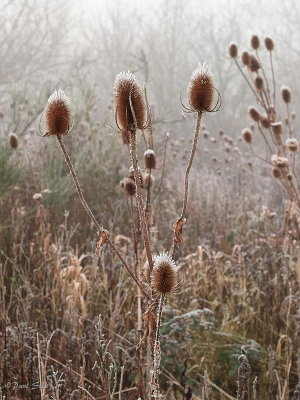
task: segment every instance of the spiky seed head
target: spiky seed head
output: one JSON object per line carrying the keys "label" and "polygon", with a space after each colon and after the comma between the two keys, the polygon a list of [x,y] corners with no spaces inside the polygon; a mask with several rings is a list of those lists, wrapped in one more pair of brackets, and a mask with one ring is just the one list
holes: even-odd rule
{"label": "spiky seed head", "polygon": [[288,149],[292,152],[294,152],[298,151],[299,145],[299,143],[297,139],[295,138],[288,138],[286,141],[286,145]]}
{"label": "spiky seed head", "polygon": [[208,65],[204,63],[197,68],[193,73],[190,80],[188,88],[188,97],[190,106],[193,111],[203,112],[204,111],[211,111],[214,98],[214,86],[213,75]]}
{"label": "spiky seed head", "polygon": [[249,144],[252,142],[252,131],[250,129],[246,128],[244,130],[243,128],[242,134],[244,141]]}
{"label": "spiky seed head", "polygon": [[274,44],[273,40],[269,37],[266,37],[265,40],[265,46],[268,51],[273,51],[274,49]]}
{"label": "spiky seed head", "polygon": [[229,45],[229,54],[231,58],[236,58],[238,54],[238,49],[237,45],[233,42],[232,41]]}
{"label": "spiky seed head", "polygon": [[272,173],[274,178],[278,179],[279,177],[280,179],[281,174],[280,170],[277,168],[273,168]]}
{"label": "spiky seed head", "polygon": [[125,192],[128,196],[134,196],[136,191],[136,188],[134,180],[130,178],[125,178],[121,181],[121,185]]}
{"label": "spiky seed head", "polygon": [[148,169],[155,169],[156,167],[156,157],[154,151],[151,149],[147,149],[144,154],[144,160],[145,168]]}
{"label": "spiky seed head", "polygon": [[251,57],[249,53],[246,51],[244,51],[241,56],[242,63],[247,66],[249,66]]}
{"label": "spiky seed head", "polygon": [[122,131],[135,131],[137,128],[142,130],[145,125],[146,115],[146,111],[141,88],[135,76],[129,72],[121,72],[116,77],[114,86],[115,108],[117,123]]}
{"label": "spiky seed head", "polygon": [[17,135],[16,135],[13,133],[12,132],[9,136],[9,144],[12,149],[16,150],[18,147],[19,142],[18,139]]}
{"label": "spiky seed head", "polygon": [[270,121],[267,115],[265,113],[262,117],[261,115],[261,119],[260,121],[262,126],[266,129],[268,129],[270,126]]}
{"label": "spiky seed head", "polygon": [[257,50],[258,49],[260,45],[260,41],[258,36],[257,35],[253,35],[251,39],[251,47],[255,50]]}
{"label": "spiky seed head", "polygon": [[271,123],[272,132],[276,135],[281,135],[283,132],[283,128],[282,123],[281,121],[277,121],[279,122]]}
{"label": "spiky seed head", "polygon": [[261,118],[260,115],[259,111],[253,106],[249,106],[248,111],[249,115],[255,122],[259,122]]}
{"label": "spiky seed head", "polygon": [[162,253],[154,258],[154,264],[151,279],[151,284],[154,290],[158,293],[164,295],[170,294],[174,289],[176,285],[177,281],[177,276],[176,267],[175,263],[171,257],[168,253]]}
{"label": "spiky seed head", "polygon": [[264,83],[263,79],[259,76],[257,76],[254,81],[255,86],[258,91],[262,91],[264,88]]}
{"label": "spiky seed head", "polygon": [[152,186],[154,179],[152,175],[148,173],[144,173],[143,176],[144,187],[147,189],[148,188]]}
{"label": "spiky seed head", "polygon": [[286,157],[282,157],[274,154],[271,158],[271,162],[275,167],[282,168],[288,167],[288,159]]}
{"label": "spiky seed head", "polygon": [[224,131],[223,130],[219,130],[219,136],[222,137],[224,136]]}
{"label": "spiky seed head", "polygon": [[252,72],[256,72],[260,69],[260,65],[258,61],[255,56],[252,55],[250,56],[249,67]]}
{"label": "spiky seed head", "polygon": [[293,178],[294,177],[290,174],[289,175],[288,173],[287,178],[290,182]]}
{"label": "spiky seed head", "polygon": [[282,86],[281,91],[281,95],[284,102],[288,104],[289,103],[291,102],[291,91],[289,87],[287,86]]}
{"label": "spiky seed head", "polygon": [[69,99],[64,91],[60,89],[54,91],[52,95],[49,98],[44,110],[44,118],[45,132],[45,136],[61,136],[66,135],[69,131],[71,123],[71,118],[70,103]]}

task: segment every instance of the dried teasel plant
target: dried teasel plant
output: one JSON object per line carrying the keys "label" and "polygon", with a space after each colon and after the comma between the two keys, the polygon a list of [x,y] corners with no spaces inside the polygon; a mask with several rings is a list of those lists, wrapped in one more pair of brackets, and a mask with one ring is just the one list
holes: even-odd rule
{"label": "dried teasel plant", "polygon": [[[56,138],[71,174],[80,200],[86,212],[96,227],[99,239],[96,251],[97,255],[105,244],[110,246],[137,285],[137,329],[138,335],[137,356],[137,384],[138,396],[143,398],[148,390],[156,398],[160,398],[159,376],[160,372],[160,336],[162,309],[165,298],[173,292],[178,280],[174,258],[176,246],[181,240],[182,228],[185,222],[188,202],[189,176],[197,148],[202,115],[206,112],[216,111],[220,104],[220,97],[214,86],[213,76],[207,65],[203,64],[193,72],[188,88],[188,97],[190,108],[185,108],[185,112],[195,112],[197,118],[190,156],[185,174],[183,199],[181,215],[173,227],[172,235],[173,239],[171,252],[154,256],[151,242],[153,233],[151,229],[154,219],[153,204],[162,186],[168,139],[170,135],[166,134],[163,156],[161,177],[156,193],[153,193],[155,187],[153,174],[157,174],[158,164],[154,148],[154,133],[149,114],[149,107],[146,88],[142,89],[134,75],[128,72],[117,75],[114,86],[115,114],[116,126],[123,140],[127,144],[130,163],[129,173],[121,182],[128,208],[133,241],[129,240],[134,246],[134,266],[130,268],[122,253],[113,242],[108,231],[101,226],[86,201],[78,178],[64,142],[70,130],[72,117],[70,100],[62,90],[55,91],[46,104],[42,117],[43,127],[43,136]],[[89,286],[86,286],[82,292],[77,290],[84,280],[80,268],[71,287],[70,302],[77,300],[76,304],[70,303],[71,308],[82,302]],[[143,168],[139,165],[138,148],[140,136],[144,145]],[[147,364],[144,359],[143,343],[147,343]],[[147,375],[148,389],[144,383],[143,370]],[[143,320],[145,329],[142,336]],[[62,279],[67,280],[67,274]]]}
{"label": "dried teasel plant", "polygon": [[[295,204],[300,213],[300,178],[297,170],[296,159],[299,147],[298,140],[294,135],[293,122],[293,114],[290,109],[292,102],[293,96],[290,88],[286,85],[282,86],[280,91],[282,103],[276,102],[276,83],[273,65],[274,41],[269,37],[265,37],[264,44],[269,56],[269,65],[265,65],[262,59],[263,54],[265,51],[262,47],[258,35],[253,35],[251,39],[251,46],[252,50],[243,52],[241,57],[236,56],[232,58],[255,97],[256,103],[248,108],[248,114],[251,119],[256,125],[257,129],[265,144],[266,148],[266,154],[259,154],[255,147],[256,138],[246,128],[242,133],[244,140],[249,146],[254,156],[258,158],[270,167],[270,175],[277,179],[283,186],[290,202],[290,203]],[[289,224],[285,220],[281,233],[284,234],[288,231]],[[231,43],[229,46],[229,53],[232,45]]]}

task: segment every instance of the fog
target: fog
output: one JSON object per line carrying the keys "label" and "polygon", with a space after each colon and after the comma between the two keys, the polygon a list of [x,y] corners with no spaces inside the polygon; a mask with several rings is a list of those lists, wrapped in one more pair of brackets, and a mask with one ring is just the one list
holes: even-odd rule
{"label": "fog", "polygon": [[[300,4],[295,1],[228,1],[216,0],[209,2],[192,0],[182,1],[117,1],[75,0],[71,1],[19,0],[20,1],[1,1],[1,71],[0,75],[1,105],[5,108],[15,95],[20,93],[30,101],[37,114],[40,108],[38,102],[56,87],[65,89],[82,112],[87,106],[87,93],[95,99],[104,120],[110,118],[107,109],[111,102],[114,79],[117,73],[123,70],[129,70],[135,73],[141,82],[146,82],[151,104],[154,104],[156,118],[161,123],[180,119],[182,115],[180,97],[185,101],[186,87],[191,73],[199,63],[205,61],[210,65],[215,77],[216,86],[222,97],[222,108],[213,119],[209,116],[207,124],[213,129],[223,128],[230,129],[232,136],[239,135],[241,128],[247,123],[246,110],[252,99],[251,94],[233,62],[228,55],[228,44],[232,41],[236,42],[240,52],[248,47],[251,34],[258,34],[262,39],[269,34],[274,40],[276,49],[274,59],[276,74],[280,79],[279,85],[286,84],[298,89],[297,67],[299,56],[300,33],[299,28]],[[2,132],[7,134],[9,130],[17,131],[23,127],[2,124]],[[295,105],[299,99],[295,89]]]}

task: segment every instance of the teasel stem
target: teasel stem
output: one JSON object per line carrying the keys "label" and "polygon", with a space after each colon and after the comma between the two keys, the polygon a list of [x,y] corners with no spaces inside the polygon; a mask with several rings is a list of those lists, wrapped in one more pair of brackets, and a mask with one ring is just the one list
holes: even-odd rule
{"label": "teasel stem", "polygon": [[273,152],[272,149],[262,129],[261,129],[259,121],[258,120],[257,125],[259,130],[264,139],[267,146],[272,156]]}
{"label": "teasel stem", "polygon": [[169,136],[168,132],[167,132],[164,145],[163,163],[162,167],[162,171],[160,180],[158,188],[155,195],[154,196],[152,203],[156,200],[160,192],[162,186],[164,175],[165,169],[166,157],[167,147]]}
{"label": "teasel stem", "polygon": [[261,70],[262,72],[266,83],[268,96],[270,96],[270,91],[268,82],[267,77],[264,70],[263,66],[260,60],[259,53],[258,55],[258,51],[256,48],[256,53],[257,59],[261,67]]}
{"label": "teasel stem", "polygon": [[[140,180],[140,176],[138,168],[138,162],[136,144],[136,129],[129,131],[130,139],[130,154],[134,173],[136,188],[136,196],[138,212],[141,225],[142,234],[150,271],[151,272],[153,268],[153,263],[148,232],[145,214],[143,206],[141,185]],[[137,124],[133,106],[132,105],[131,95],[129,99],[132,114],[134,119],[135,127],[137,127]]]}
{"label": "teasel stem", "polygon": [[239,70],[246,81],[248,85],[253,93],[255,97],[258,101],[259,103],[260,101],[260,100],[252,86],[249,81],[246,75],[240,66],[236,58],[234,58],[234,60]]}
{"label": "teasel stem", "polygon": [[184,187],[184,197],[181,215],[181,219],[185,217],[188,200],[189,180],[189,176],[192,165],[195,155],[197,149],[197,145],[200,132],[200,127],[202,116],[202,112],[198,112],[197,117],[196,125],[194,135],[192,147],[190,156],[187,168],[186,169]]}
{"label": "teasel stem", "polygon": [[[194,134],[193,142],[190,156],[186,170],[185,174],[184,187],[184,193],[182,209],[181,214],[178,220],[177,219],[177,223],[184,220],[186,214],[186,210],[188,201],[189,179],[189,176],[192,165],[196,151],[197,147],[198,140],[200,132],[200,127],[202,116],[202,112],[198,110],[196,124]],[[176,243],[176,233],[174,228],[174,232],[172,248],[171,254],[173,259],[175,255]]]}
{"label": "teasel stem", "polygon": [[276,86],[274,70],[273,63],[272,51],[270,51],[270,62],[272,74],[273,86],[273,105],[275,109],[276,93]]}
{"label": "teasel stem", "polygon": [[158,307],[156,325],[156,329],[154,346],[153,353],[153,365],[154,375],[157,387],[156,391],[159,391],[159,373],[161,353],[160,346],[160,331],[162,314],[162,310],[165,297],[165,295],[164,294],[160,294],[158,303]]}
{"label": "teasel stem", "polygon": [[[86,212],[94,223],[97,228],[99,232],[105,232],[105,230],[101,227],[88,205],[84,197],[78,178],[72,164],[71,160],[64,143],[61,135],[56,135],[58,140],[59,145],[62,151],[67,164],[71,174],[76,187],[77,192],[81,202]],[[141,283],[131,270],[121,254],[107,235],[106,240],[118,257],[123,265],[134,280],[145,296],[150,300],[150,296],[146,292],[143,287]]]}
{"label": "teasel stem", "polygon": [[289,103],[285,104],[287,105],[287,113],[288,123],[289,135],[290,139],[292,136],[292,132],[290,116]]}

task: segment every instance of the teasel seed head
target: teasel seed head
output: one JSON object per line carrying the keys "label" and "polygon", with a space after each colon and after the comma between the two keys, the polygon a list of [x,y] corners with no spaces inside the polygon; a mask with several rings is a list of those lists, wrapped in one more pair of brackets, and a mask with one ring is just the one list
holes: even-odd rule
{"label": "teasel seed head", "polygon": [[287,178],[290,182],[293,178],[293,177],[290,173],[287,175]]}
{"label": "teasel seed head", "polygon": [[258,49],[260,45],[260,41],[258,36],[257,35],[253,35],[251,39],[251,47],[255,50],[257,50]]}
{"label": "teasel seed head", "polygon": [[275,167],[282,168],[288,167],[288,159],[286,157],[282,157],[274,154],[271,158],[271,162]]}
{"label": "teasel seed head", "polygon": [[13,133],[9,135],[9,141],[8,139],[10,147],[15,150],[18,148],[19,142],[17,135],[16,135]]}
{"label": "teasel seed head", "polygon": [[252,72],[256,72],[260,69],[260,65],[258,61],[255,56],[252,55],[250,56],[249,67]]}
{"label": "teasel seed head", "polygon": [[175,263],[171,257],[168,253],[162,253],[158,256],[154,257],[154,264],[151,279],[151,284],[154,290],[158,293],[164,295],[170,294],[175,288],[177,281],[177,276],[176,267]]}
{"label": "teasel seed head", "polygon": [[254,81],[255,86],[258,91],[262,91],[264,88],[264,80],[259,76],[257,76]]}
{"label": "teasel seed head", "polygon": [[242,134],[244,141],[249,144],[252,142],[252,131],[250,129],[246,128],[244,130],[243,128]]}
{"label": "teasel seed head", "polygon": [[262,126],[266,129],[268,129],[270,126],[270,121],[267,115],[263,115],[262,117],[261,115],[261,119],[260,121]]}
{"label": "teasel seed head", "polygon": [[274,49],[274,44],[273,40],[269,37],[266,37],[265,40],[265,46],[268,51],[273,51]]}
{"label": "teasel seed head", "polygon": [[208,111],[212,111],[212,105],[214,97],[214,88],[213,75],[208,65],[204,63],[197,68],[193,73],[190,80],[188,88],[188,97],[190,106],[193,111],[201,112]]}
{"label": "teasel seed head", "polygon": [[278,179],[279,177],[280,179],[281,174],[280,170],[277,168],[273,168],[272,173],[274,178]]}
{"label": "teasel seed head", "polygon": [[121,181],[121,185],[125,192],[128,196],[134,196],[136,192],[136,188],[134,180],[130,178],[125,178]]}
{"label": "teasel seed head", "polygon": [[152,175],[153,174],[145,173],[143,175],[144,188],[146,188],[146,189],[152,186],[154,179]]}
{"label": "teasel seed head", "polygon": [[249,53],[246,51],[244,51],[241,56],[242,63],[247,66],[249,66],[251,57]]}
{"label": "teasel seed head", "polygon": [[69,131],[71,123],[71,118],[70,103],[69,99],[64,91],[60,89],[54,91],[52,95],[49,98],[44,110],[44,114],[45,136],[61,136],[66,135]]}
{"label": "teasel seed head", "polygon": [[271,123],[272,132],[276,135],[281,135],[283,132],[283,128],[282,123],[281,121],[277,121],[279,122]]}
{"label": "teasel seed head", "polygon": [[[114,90],[115,104],[116,120],[118,125],[122,131],[135,131],[136,128],[143,129],[145,125],[146,115],[146,111],[141,88],[133,74],[129,72],[120,72],[115,79]],[[136,119],[136,126],[135,127],[135,121]]]}
{"label": "teasel seed head", "polygon": [[232,41],[229,45],[229,54],[231,58],[236,58],[238,54],[238,50],[237,45],[233,42]]}
{"label": "teasel seed head", "polygon": [[292,152],[294,152],[298,151],[299,145],[299,143],[297,139],[295,138],[288,138],[286,141],[286,145],[288,149]]}
{"label": "teasel seed head", "polygon": [[145,168],[148,169],[155,169],[156,167],[156,157],[154,151],[151,149],[147,149],[144,154],[144,160]]}
{"label": "teasel seed head", "polygon": [[219,136],[222,137],[224,136],[224,131],[223,130],[219,130]]}
{"label": "teasel seed head", "polygon": [[281,91],[281,95],[284,102],[288,104],[289,103],[291,102],[291,91],[289,87],[287,86],[282,86]]}
{"label": "teasel seed head", "polygon": [[253,106],[249,106],[248,111],[249,115],[255,122],[259,122],[261,118],[259,111]]}

